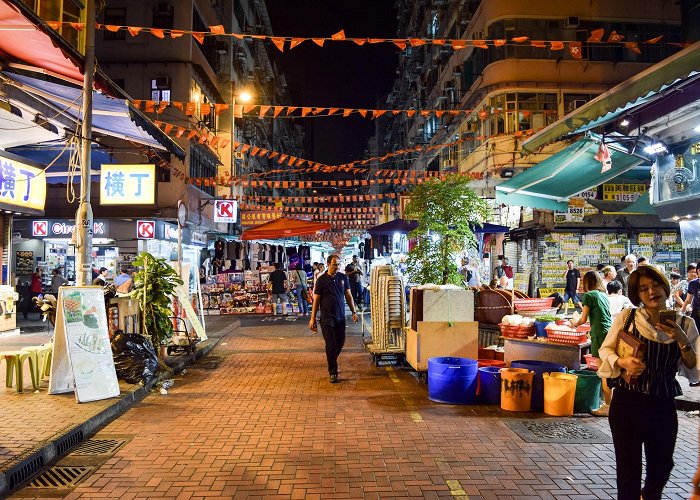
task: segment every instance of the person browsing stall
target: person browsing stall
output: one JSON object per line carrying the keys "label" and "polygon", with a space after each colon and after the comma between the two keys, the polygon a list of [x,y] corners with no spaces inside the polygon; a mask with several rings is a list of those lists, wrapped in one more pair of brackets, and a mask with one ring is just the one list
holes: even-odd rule
{"label": "person browsing stall", "polygon": [[[609,414],[609,421],[615,450],[618,498],[622,500],[638,500],[641,496],[646,500],[660,499],[673,467],[673,456],[678,430],[678,423],[675,400],[682,392],[675,375],[679,372],[693,382],[698,380],[698,332],[695,322],[666,308],[666,302],[670,294],[670,285],[664,274],[653,266],[643,266],[630,273],[628,284],[628,298],[639,307],[618,315],[599,351],[601,360],[598,376],[610,379],[614,388]],[[645,348],[642,358],[632,356],[620,357],[617,353],[618,340],[623,329]],[[645,481],[642,488],[642,451],[647,459]],[[675,320],[668,318],[662,322],[661,317],[672,316]]]}
{"label": "person browsing stall", "polygon": [[330,379],[331,383],[339,383],[338,372],[338,358],[344,345],[346,324],[345,313],[345,302],[349,306],[354,324],[359,322],[350,288],[349,280],[345,274],[339,272],[339,256],[331,255],[327,258],[328,268],[327,272],[318,277],[314,290],[313,303],[309,327],[313,333],[317,333],[316,313],[320,310],[320,324],[325,343],[325,348]]}

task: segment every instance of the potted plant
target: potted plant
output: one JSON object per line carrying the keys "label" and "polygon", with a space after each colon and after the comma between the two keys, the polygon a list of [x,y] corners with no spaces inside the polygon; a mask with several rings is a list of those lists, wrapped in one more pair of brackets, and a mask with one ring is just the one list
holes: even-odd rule
{"label": "potted plant", "polygon": [[463,277],[459,274],[455,261],[457,254],[467,248],[474,248],[478,245],[472,228],[483,224],[489,214],[489,209],[485,200],[469,187],[470,178],[457,174],[450,174],[444,180],[432,179],[416,186],[411,193],[405,214],[406,220],[418,220],[418,226],[409,236],[416,238],[416,246],[409,252],[407,263],[409,279],[414,283],[423,284],[430,283],[463,285]]}
{"label": "potted plant", "polygon": [[134,289],[131,293],[132,297],[138,300],[142,313],[142,334],[149,337],[157,351],[162,355],[160,347],[165,346],[174,333],[171,319],[172,313],[171,302],[175,287],[184,283],[177,273],[164,259],[155,257],[147,252],[141,252],[133,264],[140,269],[134,274]]}

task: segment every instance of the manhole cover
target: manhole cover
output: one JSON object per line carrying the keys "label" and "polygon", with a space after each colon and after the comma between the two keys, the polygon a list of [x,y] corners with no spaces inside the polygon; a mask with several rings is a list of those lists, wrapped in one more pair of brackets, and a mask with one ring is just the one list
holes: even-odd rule
{"label": "manhole cover", "polygon": [[541,419],[534,420],[505,421],[506,425],[517,434],[522,439],[526,442],[539,443],[580,444],[599,443],[608,443],[612,442],[611,437],[590,426],[574,420],[554,419]]}
{"label": "manhole cover", "polygon": [[129,440],[125,439],[95,439],[97,438],[87,440],[80,444],[70,455],[112,455]]}
{"label": "manhole cover", "polygon": [[73,467],[59,466],[55,466],[48,469],[35,478],[26,488],[43,489],[73,488],[89,476],[95,467],[77,466]]}

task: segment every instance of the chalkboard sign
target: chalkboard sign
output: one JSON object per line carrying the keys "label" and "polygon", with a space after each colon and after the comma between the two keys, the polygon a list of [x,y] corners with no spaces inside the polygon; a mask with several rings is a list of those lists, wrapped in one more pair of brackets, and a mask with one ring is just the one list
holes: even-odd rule
{"label": "chalkboard sign", "polygon": [[58,296],[54,346],[49,387],[49,394],[56,394],[74,391],[77,402],[89,402],[118,396],[120,392],[109,338],[103,291],[101,287],[85,286],[83,287],[61,287]]}
{"label": "chalkboard sign", "polygon": [[33,251],[16,251],[15,274],[18,276],[32,276],[34,269],[34,262]]}

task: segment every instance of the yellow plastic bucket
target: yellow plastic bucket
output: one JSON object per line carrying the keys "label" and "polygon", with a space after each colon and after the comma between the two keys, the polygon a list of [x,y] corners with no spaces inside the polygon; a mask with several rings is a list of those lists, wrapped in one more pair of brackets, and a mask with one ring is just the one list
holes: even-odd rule
{"label": "yellow plastic bucket", "polygon": [[556,416],[569,416],[573,415],[577,380],[578,376],[570,373],[551,372],[543,374],[544,386],[544,412],[549,415]]}
{"label": "yellow plastic bucket", "polygon": [[529,411],[531,406],[532,387],[534,372],[524,368],[500,368],[501,378],[501,409],[511,411]]}

